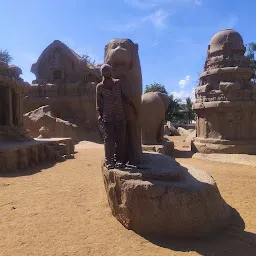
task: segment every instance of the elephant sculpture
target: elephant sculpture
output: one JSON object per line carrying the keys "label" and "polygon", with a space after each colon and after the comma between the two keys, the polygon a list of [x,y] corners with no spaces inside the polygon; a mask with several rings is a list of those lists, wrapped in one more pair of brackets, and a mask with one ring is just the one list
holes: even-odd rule
{"label": "elephant sculpture", "polygon": [[157,92],[150,92],[142,95],[141,118],[142,140],[143,145],[153,145],[161,143],[164,135],[164,131],[165,117],[167,111],[170,103],[170,99],[168,95],[163,93]]}
{"label": "elephant sculpture", "polygon": [[[137,110],[138,114],[140,113],[141,104],[142,86],[142,78],[140,62],[138,52],[138,45],[128,39],[112,39],[105,47],[104,62],[112,66],[112,76],[115,78],[120,80],[122,86],[126,93],[130,98],[133,102]],[[124,103],[124,105],[126,116],[126,129],[127,133],[126,156],[126,160],[135,165],[140,163],[142,154],[141,136],[141,132],[139,118],[139,114],[136,118],[134,115],[134,112],[130,105]]]}

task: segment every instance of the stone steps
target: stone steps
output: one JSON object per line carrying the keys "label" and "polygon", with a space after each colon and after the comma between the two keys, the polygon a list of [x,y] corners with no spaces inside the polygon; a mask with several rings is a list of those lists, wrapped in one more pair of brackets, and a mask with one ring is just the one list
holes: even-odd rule
{"label": "stone steps", "polygon": [[31,167],[47,162],[62,162],[68,159],[73,158],[74,149],[73,148],[73,144],[71,139],[65,139],[61,140],[49,140],[51,141],[44,140],[34,140],[29,143],[16,143],[12,146],[7,147],[0,150],[0,173],[7,172],[18,172],[24,170],[29,167]]}

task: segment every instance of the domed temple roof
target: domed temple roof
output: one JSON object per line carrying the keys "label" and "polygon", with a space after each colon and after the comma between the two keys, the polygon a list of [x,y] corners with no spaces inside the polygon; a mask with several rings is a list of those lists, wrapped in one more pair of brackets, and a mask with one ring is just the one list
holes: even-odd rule
{"label": "domed temple roof", "polygon": [[232,29],[225,29],[215,34],[212,38],[210,42],[208,50],[209,52],[209,54],[223,50],[224,44],[227,43],[231,45],[232,45],[232,50],[236,51],[240,51],[245,52],[245,48],[242,37],[239,33]]}

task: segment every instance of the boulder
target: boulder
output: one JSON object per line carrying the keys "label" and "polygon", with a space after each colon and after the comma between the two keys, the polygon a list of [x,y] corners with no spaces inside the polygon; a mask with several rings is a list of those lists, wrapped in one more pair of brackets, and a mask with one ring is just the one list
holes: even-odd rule
{"label": "boulder", "polygon": [[102,171],[108,200],[113,216],[125,227],[141,234],[155,233],[168,234],[176,236],[201,237],[212,233],[228,225],[231,211],[229,206],[225,202],[221,196],[216,184],[212,177],[206,172],[190,166],[182,167],[172,158],[168,156],[155,153],[143,153],[144,169],[131,168],[107,170],[102,164]]}
{"label": "boulder", "polygon": [[190,132],[190,130],[187,130],[181,127],[177,127],[179,128],[177,129],[180,135],[183,136],[189,136]]}
{"label": "boulder", "polygon": [[190,145],[192,141],[193,141],[196,136],[196,130],[192,130],[188,136],[185,141],[186,141],[186,143]]}
{"label": "boulder", "polygon": [[170,136],[171,135],[171,131],[168,126],[167,124],[165,125],[164,126],[164,136],[167,135],[165,136]]}
{"label": "boulder", "polygon": [[180,135],[178,131],[172,124],[169,120],[167,123],[167,125],[170,131],[170,135],[173,136],[179,136]]}
{"label": "boulder", "polygon": [[74,141],[78,141],[77,134],[77,130],[78,130],[76,125],[69,122],[61,119],[54,116],[49,105],[47,105],[38,108],[25,114],[24,115],[24,123],[25,127],[29,130],[30,135],[33,137],[37,137],[42,136],[41,131],[42,133],[42,126],[46,131],[47,129],[47,137],[57,138],[66,137],[71,137]]}
{"label": "boulder", "polygon": [[170,155],[168,156],[173,156],[174,152],[174,142],[170,141],[167,137],[164,137],[162,143],[163,144],[151,145],[142,145],[142,150],[148,152],[156,152],[161,154]]}

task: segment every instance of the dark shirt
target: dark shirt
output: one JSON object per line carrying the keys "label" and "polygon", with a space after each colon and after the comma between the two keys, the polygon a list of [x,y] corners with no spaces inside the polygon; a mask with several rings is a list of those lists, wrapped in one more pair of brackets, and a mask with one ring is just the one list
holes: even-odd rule
{"label": "dark shirt", "polygon": [[115,79],[112,79],[113,83],[112,88],[110,85],[109,87],[105,86],[102,82],[97,85],[96,92],[97,97],[96,102],[96,107],[101,116],[102,116],[103,122],[108,122],[125,120],[125,115],[123,103],[123,98],[128,98],[127,94],[123,90],[119,80]]}

